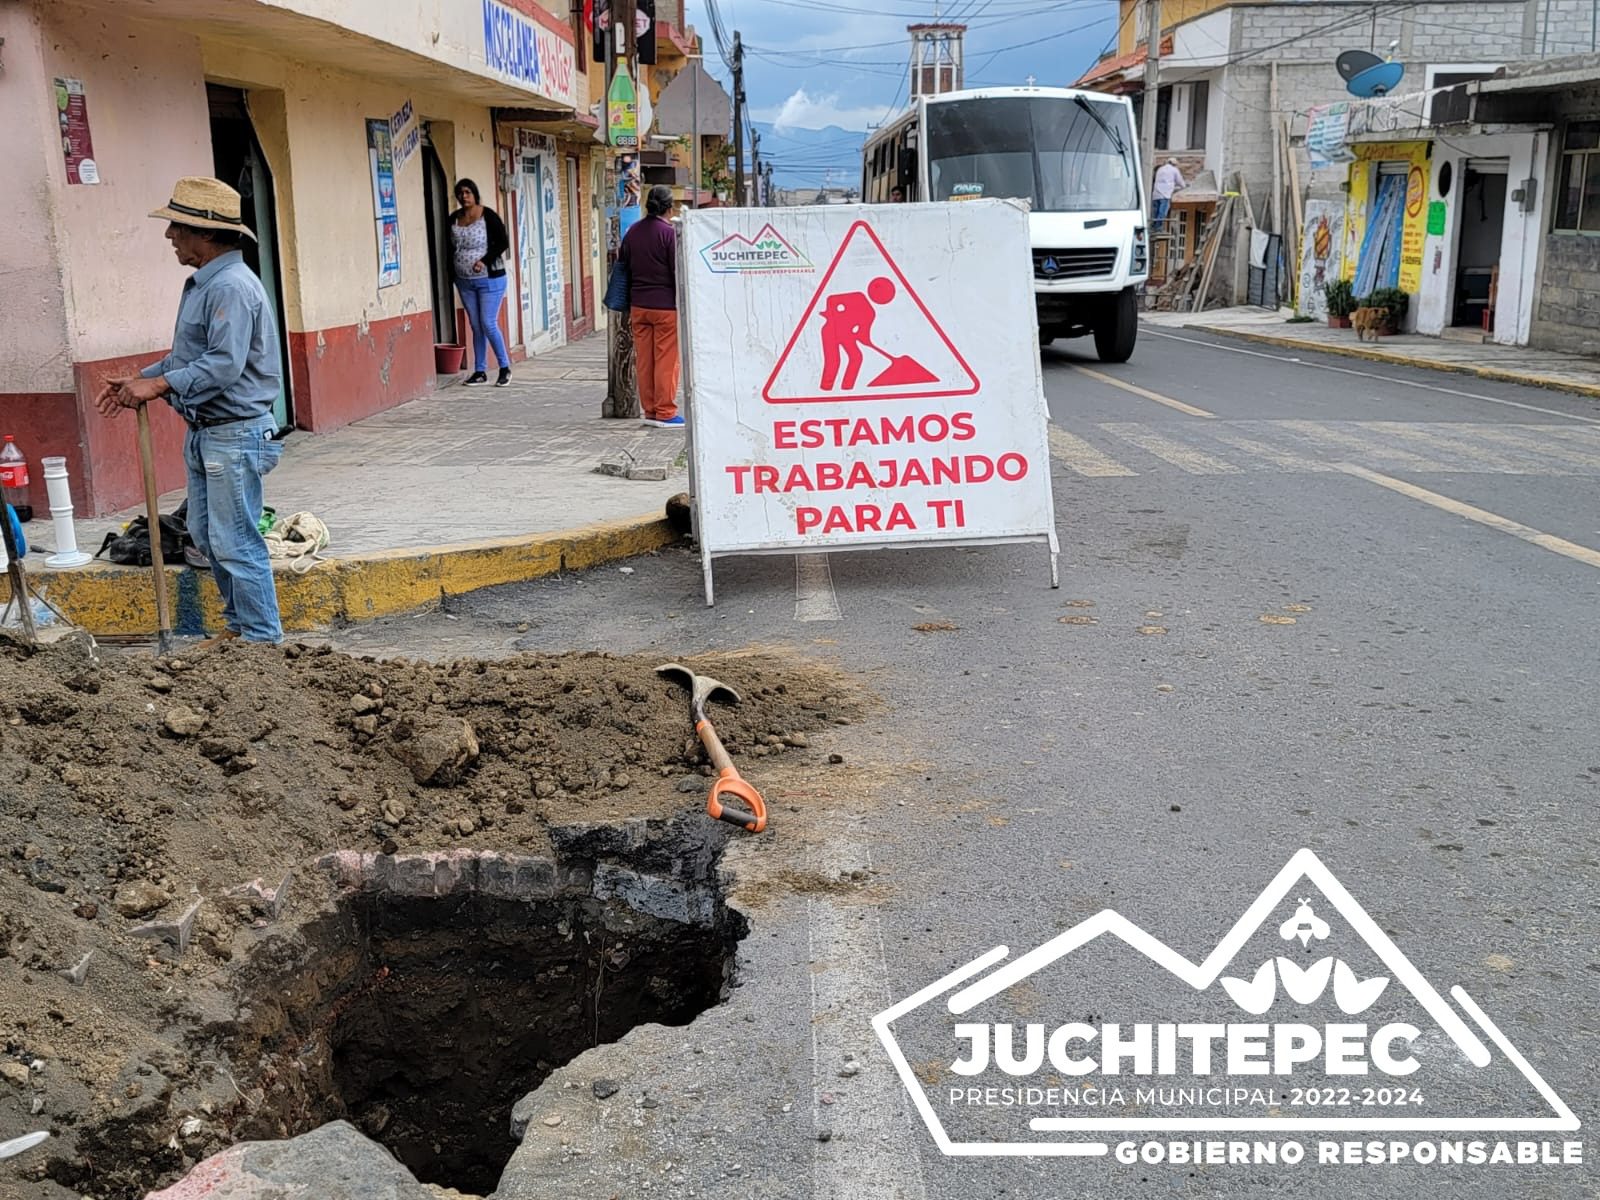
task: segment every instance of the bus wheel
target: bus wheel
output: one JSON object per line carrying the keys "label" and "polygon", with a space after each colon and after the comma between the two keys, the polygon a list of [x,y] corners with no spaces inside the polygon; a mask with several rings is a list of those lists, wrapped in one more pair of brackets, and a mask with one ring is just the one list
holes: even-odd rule
{"label": "bus wheel", "polygon": [[1119,293],[1097,322],[1094,329],[1094,342],[1099,359],[1104,362],[1118,363],[1127,361],[1132,355],[1136,343],[1138,322],[1137,304],[1134,289],[1128,288]]}

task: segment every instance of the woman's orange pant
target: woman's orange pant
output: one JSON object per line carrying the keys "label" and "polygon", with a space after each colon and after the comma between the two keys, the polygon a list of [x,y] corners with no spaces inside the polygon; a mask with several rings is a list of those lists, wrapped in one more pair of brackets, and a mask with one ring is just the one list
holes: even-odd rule
{"label": "woman's orange pant", "polygon": [[645,417],[666,421],[677,415],[676,397],[679,379],[678,316],[677,311],[634,307],[630,311],[635,350],[635,367],[642,410]]}

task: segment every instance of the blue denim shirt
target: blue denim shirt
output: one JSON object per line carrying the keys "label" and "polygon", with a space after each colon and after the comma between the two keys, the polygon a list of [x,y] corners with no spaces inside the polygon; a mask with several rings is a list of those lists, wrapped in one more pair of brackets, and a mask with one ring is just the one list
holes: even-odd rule
{"label": "blue denim shirt", "polygon": [[280,393],[282,369],[277,326],[263,286],[238,251],[229,251],[198,269],[184,285],[170,354],[140,372],[146,378],[164,376],[169,386],[167,402],[185,419],[238,420],[267,415]]}

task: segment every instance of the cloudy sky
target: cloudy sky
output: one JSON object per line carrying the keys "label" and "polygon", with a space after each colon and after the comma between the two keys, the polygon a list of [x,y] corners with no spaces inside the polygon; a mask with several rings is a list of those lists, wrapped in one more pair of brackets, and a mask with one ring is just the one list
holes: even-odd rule
{"label": "cloudy sky", "polygon": [[[935,18],[933,0],[879,0],[872,4],[838,0],[715,0],[726,33],[741,32],[746,49],[746,90],[755,119],[775,126],[762,138],[762,150],[792,176],[837,170],[841,182],[858,174],[860,134],[904,106],[910,48],[905,25]],[[1021,84],[1032,74],[1041,85],[1071,83],[1113,38],[1117,27],[1117,0],[945,0],[938,15],[967,23],[967,84]],[[705,39],[709,70],[725,82],[728,74],[717,55],[706,0],[686,0],[688,20]],[[826,139],[814,132],[834,127],[849,131],[855,137]]]}

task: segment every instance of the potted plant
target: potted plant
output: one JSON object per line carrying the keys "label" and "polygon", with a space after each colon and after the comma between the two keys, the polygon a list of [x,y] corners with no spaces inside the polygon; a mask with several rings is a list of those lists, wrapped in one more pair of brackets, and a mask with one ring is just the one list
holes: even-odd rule
{"label": "potted plant", "polygon": [[1386,335],[1392,335],[1401,331],[1409,305],[1409,295],[1401,289],[1396,287],[1378,288],[1360,300],[1360,307],[1382,308],[1387,313],[1382,332]]}
{"label": "potted plant", "polygon": [[1340,279],[1325,284],[1323,290],[1327,308],[1329,328],[1351,328],[1350,313],[1358,306],[1350,282],[1346,280]]}

